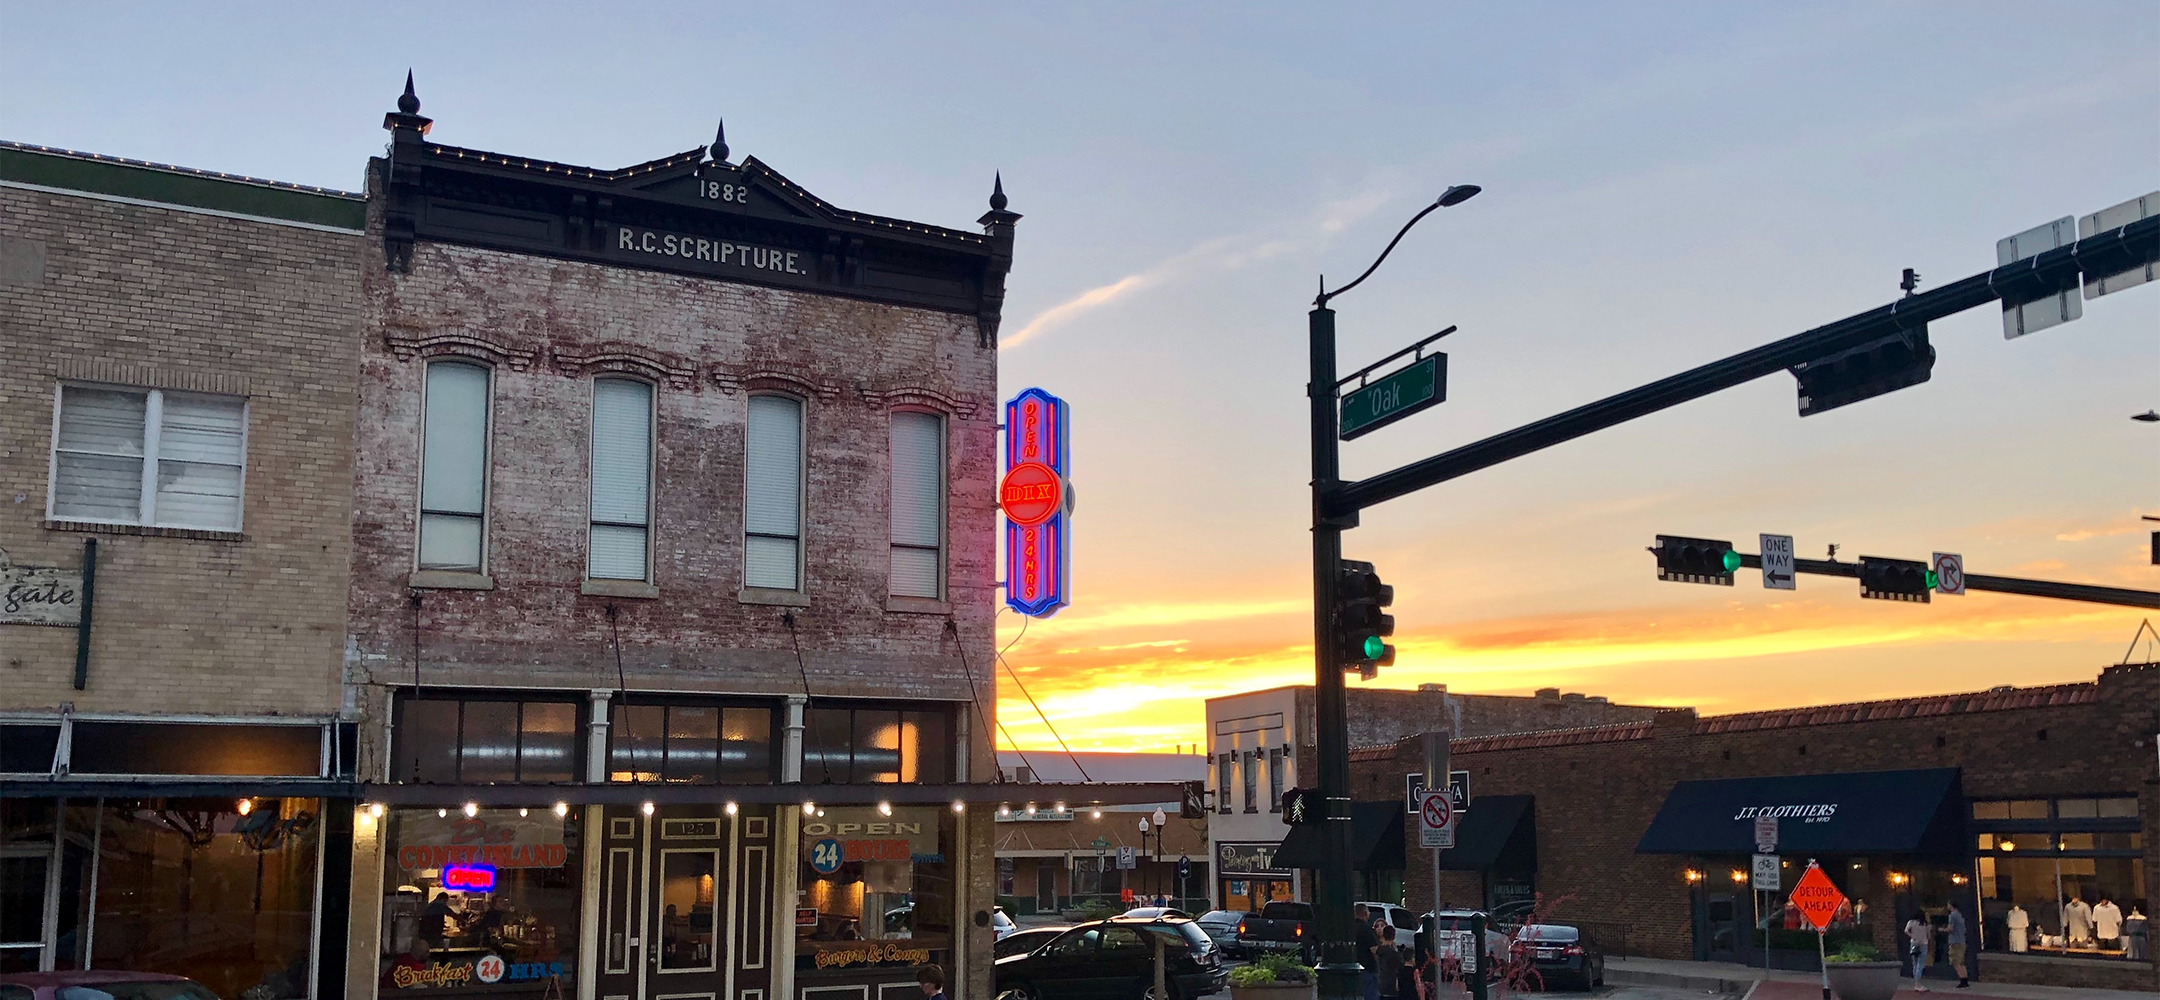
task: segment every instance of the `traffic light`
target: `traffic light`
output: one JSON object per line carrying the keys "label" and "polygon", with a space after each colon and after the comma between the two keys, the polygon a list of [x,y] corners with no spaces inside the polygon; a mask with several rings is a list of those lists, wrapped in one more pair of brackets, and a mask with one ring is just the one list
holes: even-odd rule
{"label": "traffic light", "polygon": [[1344,669],[1355,667],[1367,681],[1377,676],[1378,668],[1394,663],[1395,648],[1383,640],[1394,632],[1394,618],[1382,610],[1393,603],[1393,588],[1383,583],[1370,562],[1343,560],[1340,564],[1334,620],[1341,664]]}
{"label": "traffic light", "polygon": [[1926,564],[1918,561],[1862,556],[1860,570],[1861,594],[1862,598],[1928,603],[1936,582],[1935,575]]}
{"label": "traffic light", "polygon": [[1863,345],[1789,368],[1798,381],[1799,416],[1804,417],[1930,380],[1935,355],[1924,325],[1916,329],[1901,331]]}
{"label": "traffic light", "polygon": [[1657,545],[1651,550],[1656,557],[1659,580],[1732,586],[1735,572],[1743,563],[1730,541],[1693,538],[1661,534],[1657,536]]}
{"label": "traffic light", "polygon": [[1320,823],[1321,819],[1320,798],[1316,791],[1299,788],[1291,788],[1284,791],[1281,799],[1282,819],[1285,824],[1294,826]]}

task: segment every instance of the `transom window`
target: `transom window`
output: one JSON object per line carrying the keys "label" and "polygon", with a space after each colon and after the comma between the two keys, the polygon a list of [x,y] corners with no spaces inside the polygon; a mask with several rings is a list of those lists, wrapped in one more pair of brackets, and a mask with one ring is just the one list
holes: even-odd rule
{"label": "transom window", "polygon": [[113,387],[65,385],[61,389],[54,436],[49,514],[59,520],[237,531],[241,527],[246,407],[243,397]]}

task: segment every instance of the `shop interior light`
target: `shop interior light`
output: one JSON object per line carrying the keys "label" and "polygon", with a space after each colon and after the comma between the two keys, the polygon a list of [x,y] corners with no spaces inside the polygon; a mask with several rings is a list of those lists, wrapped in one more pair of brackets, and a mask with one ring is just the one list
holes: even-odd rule
{"label": "shop interior light", "polygon": [[963,800],[956,799],[952,803],[951,807],[953,812],[957,814],[965,812],[965,804]]}
{"label": "shop interior light", "polygon": [[568,803],[559,801],[554,807],[554,812],[557,817],[566,817],[569,810]]}
{"label": "shop interior light", "polygon": [[244,816],[248,815],[252,812],[253,806],[252,800],[244,798],[237,801],[236,808],[238,814]]}
{"label": "shop interior light", "polygon": [[1896,886],[1903,886],[1909,882],[1909,876],[1904,873],[1892,871],[1888,875],[1889,884]]}
{"label": "shop interior light", "polygon": [[1956,885],[1964,885],[1968,883],[1968,878],[1964,875],[1960,873],[1953,873],[1950,880]]}
{"label": "shop interior light", "polygon": [[641,805],[641,810],[644,815],[649,816],[653,815],[656,808],[654,802],[648,800]]}
{"label": "shop interior light", "polygon": [[2016,846],[2014,842],[2007,839],[2003,839],[1998,842],[1998,848],[2002,851],[2007,852],[2011,852],[2015,850]]}
{"label": "shop interior light", "polygon": [[478,807],[476,802],[468,801],[463,807],[463,812],[466,817],[472,818],[477,816]]}
{"label": "shop interior light", "polygon": [[378,818],[382,817],[385,811],[384,803],[376,802],[368,805],[366,809],[367,814],[373,818]]}
{"label": "shop interior light", "polygon": [[876,807],[879,814],[883,816],[891,816],[893,811],[892,806],[889,801],[879,801]]}
{"label": "shop interior light", "polygon": [[726,815],[733,816],[737,815],[739,810],[738,804],[732,800],[725,803],[724,810]]}

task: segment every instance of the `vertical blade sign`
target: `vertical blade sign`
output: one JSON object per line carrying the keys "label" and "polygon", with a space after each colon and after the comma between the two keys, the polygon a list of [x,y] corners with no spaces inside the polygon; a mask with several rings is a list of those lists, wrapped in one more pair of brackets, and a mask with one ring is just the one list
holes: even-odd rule
{"label": "vertical blade sign", "polygon": [[999,488],[999,504],[1006,517],[1006,604],[1020,614],[1047,618],[1069,604],[1070,517],[1073,498],[1069,484],[1069,408],[1064,401],[1036,387],[1019,392],[1005,407],[1005,472]]}

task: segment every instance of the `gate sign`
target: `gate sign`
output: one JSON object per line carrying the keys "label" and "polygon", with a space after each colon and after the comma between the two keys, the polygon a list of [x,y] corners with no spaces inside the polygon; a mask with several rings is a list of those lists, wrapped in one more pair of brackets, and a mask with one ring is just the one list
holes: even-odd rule
{"label": "gate sign", "polygon": [[1037,387],[1019,392],[1005,407],[1005,472],[999,487],[999,504],[1006,517],[1006,604],[1016,612],[1035,617],[1049,617],[1070,603],[1070,527],[1071,507],[1068,404]]}
{"label": "gate sign", "polygon": [[1818,865],[1811,862],[1790,896],[1791,905],[1818,931],[1824,930],[1846,900],[1845,896],[1830,880]]}
{"label": "gate sign", "polygon": [[1932,556],[1931,567],[1936,576],[1936,592],[1948,595],[1963,595],[1967,592],[1961,554],[1936,552]]}

